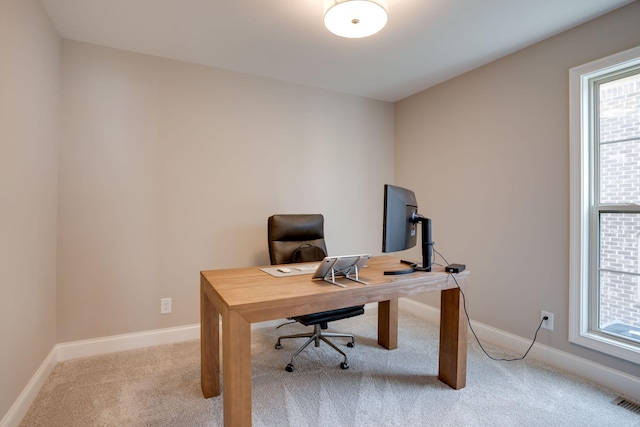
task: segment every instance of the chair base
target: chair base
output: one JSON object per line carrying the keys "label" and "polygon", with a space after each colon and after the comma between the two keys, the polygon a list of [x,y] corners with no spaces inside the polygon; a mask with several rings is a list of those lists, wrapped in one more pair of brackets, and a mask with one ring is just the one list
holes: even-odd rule
{"label": "chair base", "polygon": [[275,346],[276,349],[282,349],[281,340],[285,339],[300,338],[309,338],[292,356],[290,362],[285,369],[289,372],[294,372],[294,361],[298,354],[304,350],[311,342],[315,342],[315,347],[319,347],[321,341],[323,341],[343,356],[344,359],[339,366],[343,369],[347,369],[349,368],[347,355],[334,344],[325,337],[334,337],[349,338],[352,340],[346,345],[349,347],[354,347],[355,343],[355,338],[352,334],[332,333],[323,333],[319,323],[314,325],[314,331],[311,333],[305,333],[283,336],[279,337]]}

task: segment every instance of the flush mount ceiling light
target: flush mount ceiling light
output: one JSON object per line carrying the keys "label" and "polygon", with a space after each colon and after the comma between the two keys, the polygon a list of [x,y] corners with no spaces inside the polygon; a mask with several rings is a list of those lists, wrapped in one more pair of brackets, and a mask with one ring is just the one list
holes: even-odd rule
{"label": "flush mount ceiling light", "polygon": [[387,23],[387,12],[381,1],[375,0],[346,0],[342,1],[329,1],[325,12],[324,21],[325,25],[329,31],[339,36],[349,38],[357,38],[366,37],[374,34],[381,30]]}

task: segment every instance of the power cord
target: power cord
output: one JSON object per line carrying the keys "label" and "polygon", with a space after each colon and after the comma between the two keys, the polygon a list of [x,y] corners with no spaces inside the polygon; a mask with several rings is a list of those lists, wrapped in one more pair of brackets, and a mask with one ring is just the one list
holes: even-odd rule
{"label": "power cord", "polygon": [[[488,358],[495,361],[503,361],[507,362],[524,360],[535,343],[537,338],[537,335],[541,328],[544,321],[548,320],[548,316],[544,316],[541,320],[535,332],[534,337],[531,344],[523,356],[516,358],[497,358],[492,356],[485,350],[472,326],[469,315],[467,310],[466,301],[466,297],[456,278],[452,272],[450,275],[453,279],[462,296],[463,303],[463,307],[468,323],[470,329],[476,341],[481,349]],[[434,253],[440,256],[448,266],[450,264],[442,254],[440,254],[434,247]]]}

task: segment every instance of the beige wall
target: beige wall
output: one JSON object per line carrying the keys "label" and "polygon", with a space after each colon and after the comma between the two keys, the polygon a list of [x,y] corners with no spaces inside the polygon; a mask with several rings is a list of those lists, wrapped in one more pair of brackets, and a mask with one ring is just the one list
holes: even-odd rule
{"label": "beige wall", "polygon": [[[273,213],[324,213],[329,253],[338,254],[380,251],[383,184],[393,180],[393,104],[179,62],[65,40],[62,49],[63,102],[59,197],[60,214],[57,303],[58,341],[63,342],[195,323],[199,321],[199,271],[205,269],[269,264],[266,242],[266,218]],[[173,297],[173,315],[159,315],[162,297]]]}
{"label": "beige wall", "polygon": [[0,287],[2,294],[0,301],[0,419],[7,412],[36,370],[56,343],[55,291],[56,269],[56,232],[57,164],[60,80],[60,40],[39,2],[20,0],[0,0]]}
{"label": "beige wall", "polygon": [[[569,238],[569,125],[568,74],[569,68],[640,45],[640,3],[635,3],[397,103],[395,125],[396,184],[414,189],[423,215],[433,218],[433,237],[437,248],[449,261],[467,264],[473,276],[472,285],[468,292],[468,307],[472,319],[522,337],[532,337],[543,310],[555,313],[555,331],[539,333],[539,342],[638,376],[638,366],[573,345],[568,342]],[[437,298],[427,297],[420,300],[437,306]]]}

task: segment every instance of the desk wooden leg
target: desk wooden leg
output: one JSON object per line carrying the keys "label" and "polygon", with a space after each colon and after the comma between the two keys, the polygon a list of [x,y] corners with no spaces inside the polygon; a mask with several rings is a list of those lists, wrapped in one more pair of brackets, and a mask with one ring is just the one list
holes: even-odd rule
{"label": "desk wooden leg", "polygon": [[380,301],[378,304],[378,344],[383,347],[390,350],[397,349],[398,345],[398,299],[392,299],[394,300]]}
{"label": "desk wooden leg", "polygon": [[251,426],[252,421],[251,394],[251,336],[250,323],[236,312],[224,310],[222,314],[223,318],[223,373],[224,377],[223,388],[224,426]]}
{"label": "desk wooden leg", "polygon": [[200,295],[201,347],[201,388],[205,398],[209,398],[220,394],[220,360],[219,356],[220,352],[219,343],[219,312],[209,298],[205,290],[207,286],[210,286],[204,278],[201,278]]}
{"label": "desk wooden leg", "polygon": [[466,384],[467,335],[467,325],[463,307],[462,296],[459,289],[455,288],[441,291],[440,343],[439,344],[439,380],[447,384],[456,390],[464,388]]}

